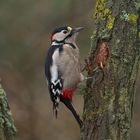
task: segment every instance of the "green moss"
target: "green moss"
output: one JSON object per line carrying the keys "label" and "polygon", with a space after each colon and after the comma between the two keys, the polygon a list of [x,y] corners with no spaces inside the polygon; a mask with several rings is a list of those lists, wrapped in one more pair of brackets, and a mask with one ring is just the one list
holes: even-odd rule
{"label": "green moss", "polygon": [[126,11],[122,11],[122,15],[119,17],[123,20],[129,22],[132,24],[136,25],[137,24],[137,20],[138,16],[134,14],[127,13]]}
{"label": "green moss", "polygon": [[138,19],[137,15],[133,14],[129,14],[129,20],[132,24],[136,24],[137,22],[137,17]]}
{"label": "green moss", "polygon": [[111,10],[108,8],[106,8],[103,12],[104,17],[105,16],[109,14],[111,14]]}
{"label": "green moss", "polygon": [[95,10],[94,14],[95,18],[99,18],[101,16],[102,18],[102,12],[104,8],[105,2],[105,0],[97,0],[95,8]]}
{"label": "green moss", "polygon": [[107,29],[111,30],[113,27],[115,18],[112,14],[112,11],[108,8],[106,8],[103,12],[104,17],[107,17],[107,21],[106,25]]}
{"label": "green moss", "polygon": [[0,98],[4,97],[3,96],[4,93],[5,95],[5,93],[0,83]]}
{"label": "green moss", "polygon": [[0,115],[0,127],[5,129],[6,133],[5,135],[7,136],[5,137],[15,135],[16,133],[16,129],[14,125],[11,112],[9,108],[8,102],[6,96],[6,94],[4,90],[1,85],[0,83],[0,106],[1,110]]}
{"label": "green moss", "polygon": [[116,17],[114,17],[110,14],[108,17],[107,23],[106,26],[110,31],[113,27],[115,18]]}
{"label": "green moss", "polygon": [[[107,6],[107,3],[108,1],[102,0],[98,0],[96,3],[96,8],[95,9],[94,16],[97,22],[100,21],[103,23],[104,20],[106,23],[105,29],[106,27],[107,29],[110,30],[113,28],[115,18],[112,14],[112,8]],[[111,0],[108,2],[112,3],[112,0]]]}

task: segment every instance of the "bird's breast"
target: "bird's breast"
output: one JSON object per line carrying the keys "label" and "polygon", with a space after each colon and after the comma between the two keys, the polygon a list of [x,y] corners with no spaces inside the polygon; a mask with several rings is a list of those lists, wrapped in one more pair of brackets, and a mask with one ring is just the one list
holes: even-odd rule
{"label": "bird's breast", "polygon": [[60,54],[59,61],[61,63],[57,64],[59,65],[60,74],[61,74],[64,81],[64,83],[62,84],[64,84],[63,88],[66,89],[70,87],[75,87],[80,81],[80,75],[81,77],[80,72],[81,74],[80,67],[79,51],[78,49],[74,49],[70,47],[64,47],[64,51]]}

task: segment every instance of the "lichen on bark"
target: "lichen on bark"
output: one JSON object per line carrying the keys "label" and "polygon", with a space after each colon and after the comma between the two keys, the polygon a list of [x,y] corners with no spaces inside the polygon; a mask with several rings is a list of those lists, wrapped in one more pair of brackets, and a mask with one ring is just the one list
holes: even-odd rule
{"label": "lichen on bark", "polygon": [[13,118],[12,120],[12,115],[10,109],[6,96],[6,94],[3,88],[2,87],[1,83],[0,86],[0,139],[3,140],[16,140],[16,129],[14,125]]}
{"label": "lichen on bark", "polygon": [[[131,126],[132,114],[134,98],[136,80],[137,76],[139,63],[140,59],[140,43],[139,39],[140,23],[140,15],[137,11],[135,4],[135,0],[130,1],[128,0],[97,0],[94,14],[96,27],[93,35],[92,36],[92,48],[88,60],[92,70],[94,70],[98,65],[96,62],[96,58],[98,54],[99,50],[101,46],[99,44],[102,42],[106,42],[109,49],[109,57],[107,61],[105,66],[96,75],[96,80],[93,86],[93,80],[88,80],[87,83],[86,93],[84,96],[84,109],[83,118],[84,122],[83,126],[81,130],[81,139],[84,140],[128,140]],[[95,73],[92,71],[89,73],[88,71],[89,76],[94,76]],[[102,80],[98,80],[100,76],[103,76]]]}

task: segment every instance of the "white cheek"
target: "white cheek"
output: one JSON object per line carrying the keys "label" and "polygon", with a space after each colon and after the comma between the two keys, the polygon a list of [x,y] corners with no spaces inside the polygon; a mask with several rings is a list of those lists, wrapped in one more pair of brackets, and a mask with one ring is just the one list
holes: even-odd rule
{"label": "white cheek", "polygon": [[65,37],[63,33],[59,32],[61,33],[55,33],[57,34],[53,35],[53,40],[61,41],[64,40]]}

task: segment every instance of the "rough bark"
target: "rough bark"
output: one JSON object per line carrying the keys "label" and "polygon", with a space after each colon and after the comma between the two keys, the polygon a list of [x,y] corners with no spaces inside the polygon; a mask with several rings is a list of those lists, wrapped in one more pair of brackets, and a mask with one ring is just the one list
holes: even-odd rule
{"label": "rough bark", "polygon": [[5,92],[0,83],[0,140],[16,140],[16,129],[13,122],[12,116],[8,103]]}
{"label": "rough bark", "polygon": [[[137,6],[140,2],[136,2],[135,0],[97,0],[96,7],[94,13],[95,20],[96,24],[96,28],[91,39],[92,39],[92,46],[88,61],[87,67],[88,71],[88,75],[92,76],[95,75],[95,80],[87,80],[87,86],[85,90],[84,101],[83,126],[81,130],[81,139],[84,140],[129,140],[129,136],[131,125],[133,105],[134,100],[135,86],[138,70],[140,58],[140,9],[138,13]],[[105,49],[103,55],[100,49],[105,46]],[[98,66],[98,72],[92,71]],[[104,58],[98,58],[102,56]]]}

